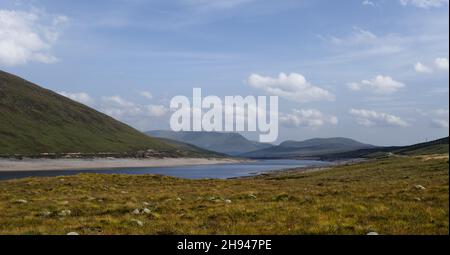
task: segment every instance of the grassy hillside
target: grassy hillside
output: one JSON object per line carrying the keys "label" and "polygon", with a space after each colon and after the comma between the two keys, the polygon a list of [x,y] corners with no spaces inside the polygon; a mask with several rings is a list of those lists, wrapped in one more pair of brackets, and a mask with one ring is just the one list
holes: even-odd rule
{"label": "grassy hillside", "polygon": [[123,152],[150,149],[161,151],[174,155],[178,154],[175,148],[160,141],[149,137],[130,127],[108,116],[53,92],[8,73],[0,71],[0,154],[20,154],[61,153],[81,152],[85,153],[102,152]]}
{"label": "grassy hillside", "polygon": [[329,154],[345,152],[365,148],[373,148],[374,146],[366,144],[347,138],[336,137],[334,138],[316,138],[303,141],[286,141],[277,146],[250,152],[242,155],[242,156],[254,158],[295,158],[316,157]]}
{"label": "grassy hillside", "polygon": [[449,183],[448,158],[406,157],[370,161],[358,164],[337,166],[326,170],[306,173],[296,171],[245,179],[221,180],[189,180],[150,175],[119,175],[85,174],[73,176],[12,180],[0,182],[0,234],[64,234],[74,231],[80,234],[363,234],[373,231],[383,234],[436,234],[449,235]]}
{"label": "grassy hillside", "polygon": [[154,138],[161,141],[164,143],[174,147],[181,151],[186,151],[190,152],[191,155],[196,155],[206,157],[228,157],[227,155],[203,149],[194,145],[173,140],[165,138]]}
{"label": "grassy hillside", "polygon": [[413,156],[435,154],[449,154],[449,137],[444,138],[438,139],[433,141],[427,142],[406,146],[401,146],[381,147],[366,149],[356,150],[348,152],[324,155],[320,158],[325,159],[334,159],[357,158],[377,158],[396,155],[405,156]]}
{"label": "grassy hillside", "polygon": [[265,148],[272,147],[272,145],[248,140],[243,136],[237,133],[215,132],[177,132],[166,130],[156,130],[145,132],[149,135],[156,137],[166,138],[194,145],[204,149],[218,152],[230,155],[239,155],[248,152]]}

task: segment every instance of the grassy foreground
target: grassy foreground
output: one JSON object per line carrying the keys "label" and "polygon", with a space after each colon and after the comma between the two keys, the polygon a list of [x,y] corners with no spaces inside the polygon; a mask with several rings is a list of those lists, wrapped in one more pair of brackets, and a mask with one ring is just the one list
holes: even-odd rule
{"label": "grassy foreground", "polygon": [[364,234],[373,231],[383,234],[449,234],[449,178],[448,157],[401,157],[334,167],[325,171],[307,173],[289,172],[255,178],[231,180],[189,180],[149,175],[136,176],[89,174],[68,177],[32,178],[0,182],[0,234],[65,234],[72,231],[81,234]]}

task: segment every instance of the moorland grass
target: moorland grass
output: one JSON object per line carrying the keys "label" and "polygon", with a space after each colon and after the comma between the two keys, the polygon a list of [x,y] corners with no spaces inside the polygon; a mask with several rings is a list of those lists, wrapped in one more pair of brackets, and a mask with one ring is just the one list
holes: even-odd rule
{"label": "moorland grass", "polygon": [[[252,178],[225,180],[190,180],[151,175],[82,174],[74,176],[20,179],[0,182],[0,234],[65,234],[72,231],[82,234],[364,234],[373,231],[383,234],[449,234],[449,192],[448,157],[394,157],[389,159],[373,160],[356,164],[336,166],[326,170],[306,173],[291,171]],[[140,213],[135,215],[135,209],[139,209]]]}

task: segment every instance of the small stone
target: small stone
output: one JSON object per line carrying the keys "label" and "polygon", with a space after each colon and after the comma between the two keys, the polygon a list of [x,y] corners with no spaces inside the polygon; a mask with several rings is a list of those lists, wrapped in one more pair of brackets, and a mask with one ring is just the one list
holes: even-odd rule
{"label": "small stone", "polygon": [[133,214],[137,215],[140,214],[140,210],[138,209],[136,209],[132,211],[132,215]]}
{"label": "small stone", "polygon": [[50,216],[51,214],[51,212],[47,210],[45,210],[41,212],[41,215],[44,216]]}
{"label": "small stone", "polygon": [[131,220],[131,221],[141,227],[145,225],[144,224],[142,221],[134,219]]}
{"label": "small stone", "polygon": [[16,200],[17,203],[21,203],[24,204],[28,203],[28,201],[24,199],[20,199]]}
{"label": "small stone", "polygon": [[253,194],[249,194],[248,197],[252,199],[256,199],[256,196]]}
{"label": "small stone", "polygon": [[65,205],[69,204],[69,201],[63,201],[59,204]]}
{"label": "small stone", "polygon": [[151,204],[147,202],[143,202],[143,204],[147,206]]}
{"label": "small stone", "polygon": [[415,198],[414,199],[414,200],[419,201],[421,201],[421,198],[417,197]]}
{"label": "small stone", "polygon": [[366,234],[368,235],[380,235],[376,232],[370,232],[368,233]]}
{"label": "small stone", "polygon": [[68,210],[63,210],[58,213],[59,216],[63,216],[62,217],[71,215],[71,211],[67,209]]}
{"label": "small stone", "polygon": [[143,213],[148,214],[152,213],[151,212],[151,210],[147,208],[144,208],[143,211]]}
{"label": "small stone", "polygon": [[421,190],[425,190],[426,188],[424,186],[420,185],[415,185],[415,188]]}
{"label": "small stone", "polygon": [[177,201],[181,201],[182,199],[179,197],[176,198]]}
{"label": "small stone", "polygon": [[225,203],[232,203],[232,201],[228,199],[227,200],[226,198]]}
{"label": "small stone", "polygon": [[75,232],[71,232],[67,233],[67,235],[79,235],[79,233]]}

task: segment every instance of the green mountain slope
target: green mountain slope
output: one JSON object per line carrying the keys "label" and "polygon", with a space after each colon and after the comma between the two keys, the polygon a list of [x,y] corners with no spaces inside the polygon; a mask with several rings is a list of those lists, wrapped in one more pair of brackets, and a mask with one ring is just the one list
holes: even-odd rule
{"label": "green mountain slope", "polygon": [[6,72],[0,71],[0,155],[21,154],[25,155],[47,153],[74,153],[78,152],[85,153],[111,152],[118,153],[151,149],[158,152],[163,152],[169,155],[177,156],[181,153],[174,147],[156,139],[150,137],[108,116],[79,103]]}
{"label": "green mountain slope", "polygon": [[383,157],[394,154],[395,155],[404,155],[413,156],[435,154],[449,154],[449,136],[444,138],[438,139],[433,141],[427,142],[406,146],[399,146],[381,147],[366,149],[357,150],[343,153],[330,154],[323,157],[327,159],[346,158],[372,158]]}
{"label": "green mountain slope", "polygon": [[366,144],[347,138],[336,137],[334,138],[316,138],[303,141],[286,141],[277,146],[251,152],[241,155],[243,156],[253,158],[297,158],[318,157],[322,155],[351,151],[364,148],[373,148],[374,146]]}
{"label": "green mountain slope", "polygon": [[207,150],[213,151],[230,155],[237,155],[252,151],[270,147],[273,145],[248,140],[248,139],[237,133],[215,132],[191,132],[185,131],[177,132],[166,130],[147,131],[146,134],[156,137],[166,138],[190,144],[194,145]]}
{"label": "green mountain slope", "polygon": [[227,155],[225,154],[220,153],[203,149],[194,145],[174,140],[165,138],[159,138],[155,137],[154,139],[156,139],[161,141],[176,148],[181,151],[188,151],[193,155],[195,155],[205,157],[213,157],[217,158],[222,157],[227,157]]}

